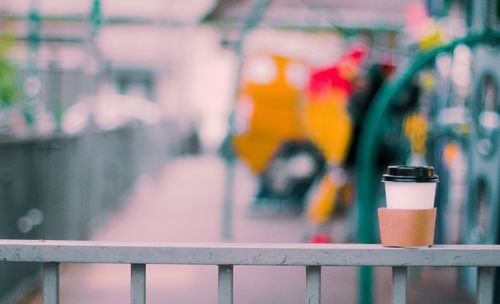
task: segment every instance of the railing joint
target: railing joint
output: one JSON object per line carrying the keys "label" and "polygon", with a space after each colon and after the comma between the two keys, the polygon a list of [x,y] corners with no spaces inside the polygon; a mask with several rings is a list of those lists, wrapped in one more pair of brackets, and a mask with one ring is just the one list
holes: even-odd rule
{"label": "railing joint", "polygon": [[146,304],[146,264],[131,264],[131,304]]}
{"label": "railing joint", "polygon": [[60,263],[54,262],[47,262],[43,264],[43,304],[59,304],[59,267]]}
{"label": "railing joint", "polygon": [[493,302],[494,275],[494,267],[477,267],[477,304],[492,304]]}
{"label": "railing joint", "polygon": [[321,300],[321,266],[306,266],[306,304],[320,304]]}
{"label": "railing joint", "polygon": [[392,291],[392,304],[406,304],[407,294],[407,278],[408,266],[393,266],[392,269],[393,278]]}
{"label": "railing joint", "polygon": [[233,265],[218,265],[218,304],[233,304]]}

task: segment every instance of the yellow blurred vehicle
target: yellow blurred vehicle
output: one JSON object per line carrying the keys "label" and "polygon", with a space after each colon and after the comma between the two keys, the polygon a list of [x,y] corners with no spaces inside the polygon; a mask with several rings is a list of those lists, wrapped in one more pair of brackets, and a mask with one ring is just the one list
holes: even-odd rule
{"label": "yellow blurred vehicle", "polygon": [[296,142],[303,142],[306,138],[299,122],[298,109],[299,102],[302,98],[303,90],[309,67],[302,61],[275,55],[259,54],[247,59],[244,65],[238,99],[234,124],[236,132],[233,137],[233,142],[237,155],[243,159],[254,174],[260,175],[265,172],[271,160],[282,144],[289,141]]}
{"label": "yellow blurred vehicle", "polygon": [[[354,49],[340,59],[335,65],[321,69],[314,69],[301,60],[270,54],[260,54],[247,58],[243,70],[234,123],[233,145],[238,156],[246,162],[251,171],[259,177],[259,188],[254,206],[264,202],[291,211],[301,212],[305,204],[306,195],[314,181],[323,176],[329,176],[327,168],[341,167],[347,155],[352,135],[352,122],[346,106],[353,88],[353,80],[359,69],[364,52],[359,49]],[[325,204],[317,203],[335,200],[336,191],[324,191],[333,187],[325,177],[317,191],[325,195],[314,195],[311,203],[313,211],[308,212],[313,220],[329,217]]]}

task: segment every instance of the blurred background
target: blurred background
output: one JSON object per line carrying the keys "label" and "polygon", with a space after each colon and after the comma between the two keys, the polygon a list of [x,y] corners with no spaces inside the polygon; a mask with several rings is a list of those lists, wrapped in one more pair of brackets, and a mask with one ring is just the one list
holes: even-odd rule
{"label": "blurred background", "polygon": [[[0,238],[194,242],[223,241],[248,242],[379,243],[375,208],[386,205],[380,177],[389,164],[433,165],[440,178],[436,198],[438,213],[435,243],[497,244],[499,240],[500,154],[497,149],[500,126],[498,84],[500,5],[495,0],[385,0],[381,1],[271,0],[187,0],[183,1],[79,0],[0,0]],[[128,269],[107,265],[68,265],[63,267],[61,299],[68,303],[128,302]],[[182,303],[216,302],[216,268],[155,266],[148,270],[148,300],[162,303],[166,297]],[[300,269],[250,269],[243,267],[236,278],[235,300],[242,303],[300,303],[305,293]],[[324,267],[323,300],[344,303],[387,303],[390,295],[390,269],[337,269]],[[475,286],[475,269],[411,269],[410,303],[473,303]],[[40,303],[40,265],[0,264],[0,303]],[[207,281],[214,282],[193,294],[191,288]]]}

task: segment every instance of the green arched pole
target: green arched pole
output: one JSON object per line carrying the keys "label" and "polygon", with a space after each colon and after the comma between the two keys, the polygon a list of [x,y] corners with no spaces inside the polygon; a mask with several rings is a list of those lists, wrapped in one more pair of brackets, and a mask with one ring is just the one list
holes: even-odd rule
{"label": "green arched pole", "polygon": [[[375,231],[377,231],[375,226],[376,206],[376,190],[379,185],[380,178],[376,172],[376,158],[379,147],[379,143],[381,122],[386,118],[390,104],[396,95],[410,80],[414,75],[441,53],[449,51],[461,44],[474,45],[472,44],[487,42],[496,39],[500,39],[500,33],[491,31],[482,34],[470,35],[429,51],[418,54],[408,68],[398,72],[392,80],[383,86],[375,97],[371,107],[369,108],[361,131],[359,147],[356,157],[357,184],[359,204],[358,225],[358,235],[360,243],[374,243],[376,238]],[[372,290],[372,271],[371,267],[361,267],[359,277],[359,297],[358,302],[362,304],[371,304],[373,299]]]}

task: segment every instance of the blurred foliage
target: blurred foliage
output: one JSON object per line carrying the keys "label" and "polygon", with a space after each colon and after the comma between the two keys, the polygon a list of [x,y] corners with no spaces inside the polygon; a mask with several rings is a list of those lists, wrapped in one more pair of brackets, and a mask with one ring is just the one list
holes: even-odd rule
{"label": "blurred foliage", "polygon": [[0,102],[10,106],[19,96],[21,92],[21,89],[16,77],[16,69],[14,65],[8,57],[8,52],[12,46],[14,42],[14,38],[11,34],[5,33],[0,33]]}

